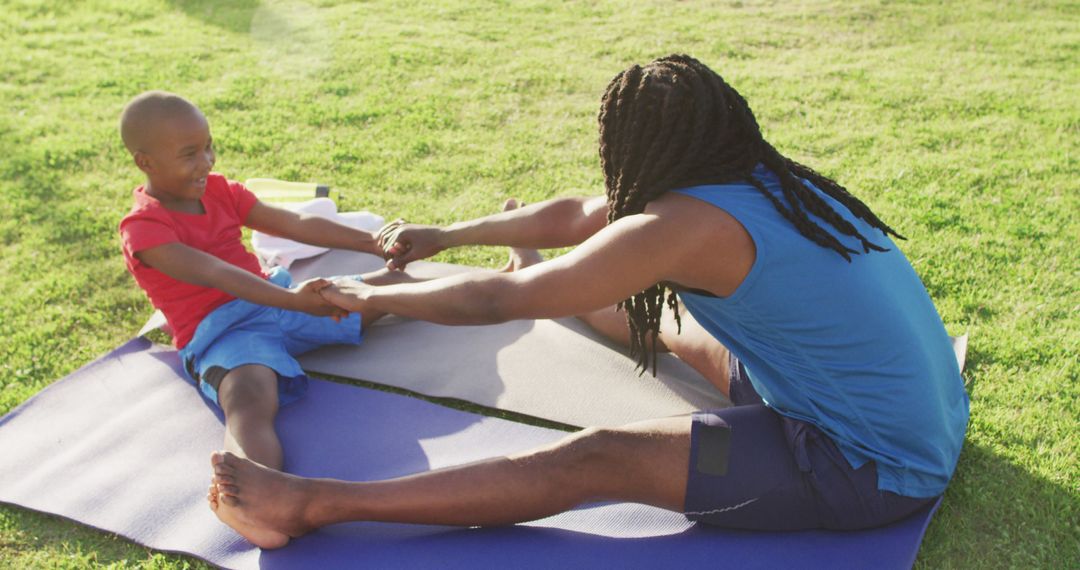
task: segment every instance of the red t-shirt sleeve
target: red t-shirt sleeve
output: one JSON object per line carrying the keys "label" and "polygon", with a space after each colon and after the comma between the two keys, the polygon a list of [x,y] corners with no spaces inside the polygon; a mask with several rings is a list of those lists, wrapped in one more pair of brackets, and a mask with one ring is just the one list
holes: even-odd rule
{"label": "red t-shirt sleeve", "polygon": [[245,224],[247,217],[251,210],[258,201],[258,198],[240,182],[232,181],[228,182],[229,195],[234,205],[240,224]]}
{"label": "red t-shirt sleeve", "polygon": [[181,241],[172,226],[164,221],[151,218],[135,217],[127,217],[121,224],[120,230],[123,246],[129,255],[169,243]]}

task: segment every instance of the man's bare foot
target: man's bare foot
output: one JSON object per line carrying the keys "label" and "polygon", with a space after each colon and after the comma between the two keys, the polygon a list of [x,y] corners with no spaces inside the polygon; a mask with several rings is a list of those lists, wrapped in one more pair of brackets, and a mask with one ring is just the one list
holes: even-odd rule
{"label": "man's bare foot", "polygon": [[[509,258],[506,264],[500,271],[503,272],[509,272],[516,271],[543,261],[542,255],[536,249],[520,248],[510,248]],[[508,211],[516,209],[525,205],[524,203],[519,204],[516,199],[510,198],[505,201],[503,207],[503,211]]]}
{"label": "man's bare foot", "polygon": [[233,508],[223,504],[217,484],[211,484],[209,488],[207,498],[210,508],[221,521],[232,528],[251,543],[263,549],[274,549],[282,547],[288,544],[290,537],[286,534],[272,530],[260,528],[242,522]]}
{"label": "man's bare foot", "polygon": [[315,528],[306,521],[305,508],[311,495],[309,482],[301,478],[270,469],[228,452],[214,452],[211,457],[214,474],[213,485],[209,497],[211,507],[220,519],[254,544],[265,549],[278,548],[287,544],[290,538],[300,536]]}

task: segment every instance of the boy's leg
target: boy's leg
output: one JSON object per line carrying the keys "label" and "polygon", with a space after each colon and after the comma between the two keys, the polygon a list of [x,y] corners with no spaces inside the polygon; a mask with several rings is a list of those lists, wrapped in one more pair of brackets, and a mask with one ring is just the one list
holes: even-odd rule
{"label": "boy's leg", "polygon": [[[275,371],[263,365],[246,365],[230,370],[222,380],[218,388],[218,402],[226,417],[224,448],[238,457],[244,457],[269,469],[280,470],[283,464],[283,451],[274,427],[274,421],[278,408],[278,379]],[[215,488],[212,484],[208,496],[212,509],[219,518],[251,542],[262,548],[278,548],[288,544],[288,535],[271,529],[254,527],[244,523],[233,509],[218,502]]]}
{"label": "boy's leg", "polygon": [[224,413],[226,422],[225,449],[239,456],[245,457],[272,469],[280,470],[283,464],[283,451],[274,427],[274,421],[279,406],[277,373],[273,370],[263,365],[244,365],[227,372],[218,389],[218,402]]}

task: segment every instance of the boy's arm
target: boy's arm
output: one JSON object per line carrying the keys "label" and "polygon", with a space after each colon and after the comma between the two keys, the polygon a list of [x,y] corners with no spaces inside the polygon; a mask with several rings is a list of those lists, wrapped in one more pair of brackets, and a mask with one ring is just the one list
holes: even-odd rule
{"label": "boy's arm", "polygon": [[324,300],[317,292],[329,282],[320,279],[308,281],[293,290],[280,287],[260,277],[209,254],[178,242],[172,242],[136,252],[135,256],[143,263],[175,279],[199,286],[213,288],[253,303],[304,312],[318,316],[342,317],[347,314]]}
{"label": "boy's arm", "polygon": [[259,201],[252,207],[243,224],[253,229],[268,234],[278,236],[308,244],[323,247],[353,250],[383,256],[382,250],[379,246],[376,234],[355,228],[315,215],[294,212],[283,208],[279,208]]}
{"label": "boy's arm", "polygon": [[471,220],[455,223],[445,227],[428,226],[395,222],[387,225],[380,232],[380,238],[392,269],[403,269],[407,263],[431,256],[447,248],[468,245],[496,245],[542,249],[578,245],[603,228],[607,223],[606,197],[558,198]]}

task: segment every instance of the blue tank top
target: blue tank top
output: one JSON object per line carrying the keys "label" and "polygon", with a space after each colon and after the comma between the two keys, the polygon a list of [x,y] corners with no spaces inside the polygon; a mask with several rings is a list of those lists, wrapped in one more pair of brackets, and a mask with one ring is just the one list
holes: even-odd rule
{"label": "blue tank top", "polygon": [[[756,188],[747,183],[699,186],[676,191],[727,211],[748,231],[756,248],[756,259],[747,277],[730,297],[719,297],[682,291],[678,295],[691,314],[745,365],[750,381],[769,407],[784,415],[812,423],[828,434],[855,469],[873,459],[877,466],[879,489],[910,497],[929,497],[942,494],[956,466],[968,420],[968,399],[948,335],[930,297],[905,256],[888,237],[852,215],[845,207],[805,182],[870,241],[890,251],[853,255],[851,262],[803,237]],[[754,174],[785,205],[777,176],[759,164]],[[838,233],[823,220],[810,217],[852,249],[863,252],[858,240]]]}

